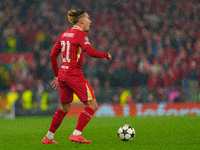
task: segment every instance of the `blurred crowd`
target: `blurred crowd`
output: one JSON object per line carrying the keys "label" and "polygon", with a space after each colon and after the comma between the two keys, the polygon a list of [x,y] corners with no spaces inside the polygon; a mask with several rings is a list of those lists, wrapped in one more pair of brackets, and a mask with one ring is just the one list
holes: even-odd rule
{"label": "blurred crowd", "polygon": [[31,0],[20,0],[16,1],[12,0],[0,0],[0,53],[21,53],[26,52],[34,54],[34,62],[28,63],[26,58],[15,59],[11,65],[1,63],[0,70],[0,84],[1,90],[8,88],[12,90],[17,91],[29,88],[38,88],[48,89],[50,80],[54,77],[49,58],[52,48],[60,34],[72,26],[67,19],[67,11],[73,8],[77,8],[85,10],[89,14],[92,21],[91,28],[88,34],[91,44],[96,50],[109,52],[113,57],[112,61],[108,62],[103,59],[98,59],[86,57],[83,68],[85,76],[93,87],[97,98],[107,101],[112,100],[114,103],[119,101],[120,95],[123,91],[128,89],[131,93],[130,101],[136,102],[175,101],[186,101],[191,99],[191,94],[199,92],[200,78],[200,14],[200,0],[123,0],[85,0]]}

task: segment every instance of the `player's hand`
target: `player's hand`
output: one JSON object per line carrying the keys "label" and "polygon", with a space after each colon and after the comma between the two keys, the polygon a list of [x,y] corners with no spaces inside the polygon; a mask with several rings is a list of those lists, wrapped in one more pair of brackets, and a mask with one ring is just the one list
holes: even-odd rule
{"label": "player's hand", "polygon": [[54,77],[54,79],[51,84],[52,88],[56,89],[55,90],[59,89],[58,77]]}
{"label": "player's hand", "polygon": [[108,53],[107,61],[108,59],[108,61],[112,59],[112,56]]}

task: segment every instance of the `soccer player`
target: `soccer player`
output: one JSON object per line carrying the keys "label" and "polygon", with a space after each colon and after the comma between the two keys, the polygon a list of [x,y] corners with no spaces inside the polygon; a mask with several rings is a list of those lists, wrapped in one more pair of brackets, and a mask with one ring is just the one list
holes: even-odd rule
{"label": "soccer player", "polygon": [[[84,110],[81,113],[78,119],[77,125],[76,125],[75,129],[70,137],[70,140],[81,143],[92,143],[91,141],[87,140],[82,137],[82,132],[84,128],[88,123],[90,121],[91,117],[97,109],[98,105],[92,88],[88,81],[85,79],[82,71],[82,67],[84,56],[85,51],[89,56],[99,58],[107,58],[107,60],[111,60],[111,55],[105,52],[101,52],[96,50],[91,46],[86,32],[88,32],[90,27],[91,21],[88,14],[84,11],[80,10],[69,10],[68,13],[68,20],[73,24],[73,27],[67,30],[59,36],[58,40],[54,46],[50,56],[52,66],[55,76],[53,81],[51,84],[54,89],[59,89],[60,93],[60,98],[59,100],[61,104],[60,108],[54,113],[52,120],[49,130],[46,136],[43,138],[42,143],[47,144],[58,144],[53,140],[54,134],[62,122],[62,121],[65,116],[69,111],[71,107],[73,99],[73,94],[76,93],[80,100],[85,106]],[[62,63],[59,71],[58,65],[57,58],[60,53],[62,54]]]}

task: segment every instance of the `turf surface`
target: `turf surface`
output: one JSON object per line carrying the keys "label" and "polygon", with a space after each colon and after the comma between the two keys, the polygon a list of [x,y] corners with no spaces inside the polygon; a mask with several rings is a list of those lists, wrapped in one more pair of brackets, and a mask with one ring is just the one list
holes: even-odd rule
{"label": "turf surface", "polygon": [[[0,150],[41,150],[45,149],[50,150],[78,150],[76,149],[85,150],[200,150],[200,117],[196,116],[186,116],[184,117],[125,117],[103,118],[93,118],[84,130],[83,137],[94,142],[91,144],[82,144],[70,142],[69,137],[73,131],[77,121],[77,118],[65,118],[62,123],[60,127],[57,131],[54,138],[59,144],[50,144],[46,145],[41,143],[42,138],[46,135],[48,129],[51,122],[51,117],[29,117],[17,118],[13,120],[0,119]],[[136,132],[136,136],[133,141],[125,142],[120,140],[117,136],[117,131],[119,127],[124,124],[130,124],[135,128]]]}

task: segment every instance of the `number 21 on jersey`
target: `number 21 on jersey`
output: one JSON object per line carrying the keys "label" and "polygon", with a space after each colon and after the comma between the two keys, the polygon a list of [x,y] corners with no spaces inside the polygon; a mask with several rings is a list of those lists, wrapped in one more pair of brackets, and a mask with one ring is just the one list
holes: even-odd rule
{"label": "number 21 on jersey", "polygon": [[69,52],[70,48],[70,42],[68,41],[64,42],[66,41],[61,41],[61,46],[62,58],[62,62],[66,62],[70,63],[70,59],[69,56],[70,50]]}

